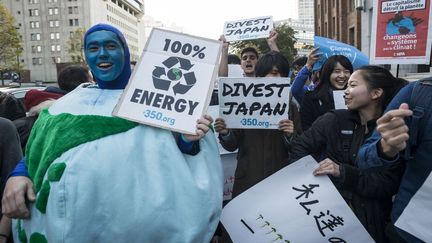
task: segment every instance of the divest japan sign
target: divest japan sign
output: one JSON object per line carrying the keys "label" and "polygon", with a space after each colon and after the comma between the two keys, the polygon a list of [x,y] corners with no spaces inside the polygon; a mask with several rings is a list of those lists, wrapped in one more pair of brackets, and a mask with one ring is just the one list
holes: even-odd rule
{"label": "divest japan sign", "polygon": [[219,95],[220,117],[224,119],[228,128],[265,129],[277,129],[279,121],[284,119],[288,119],[289,105],[289,93],[290,91],[289,78],[219,78]]}
{"label": "divest japan sign", "polygon": [[269,36],[270,32],[273,28],[273,20],[271,16],[265,16],[263,17],[258,17],[249,19],[245,19],[233,21],[229,21],[224,23],[224,30],[223,32],[226,39],[228,41],[249,40],[252,39],[265,38]]}

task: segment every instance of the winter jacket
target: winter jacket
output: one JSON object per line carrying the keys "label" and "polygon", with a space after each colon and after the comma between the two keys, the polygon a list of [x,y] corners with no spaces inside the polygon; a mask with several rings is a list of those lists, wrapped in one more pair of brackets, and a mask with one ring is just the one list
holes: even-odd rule
{"label": "winter jacket", "polygon": [[[0,193],[0,197],[2,197],[3,191],[9,174],[14,168],[17,163],[22,159],[22,155],[20,143],[18,134],[15,127],[12,122],[4,118],[0,118],[0,163],[1,169],[0,173],[1,177]],[[0,217],[1,219],[1,212]]]}
{"label": "winter jacket", "polygon": [[[391,219],[394,224],[396,222],[412,198],[423,184],[432,171],[432,165],[430,157],[432,146],[432,133],[428,132],[432,126],[432,119],[429,119],[425,125],[422,140],[420,141],[413,154],[413,159],[406,162],[406,172],[403,177],[399,190],[394,200],[394,204],[391,215]],[[395,163],[396,159],[388,160],[380,153],[378,144],[381,138],[380,134],[376,130],[371,137],[359,151],[359,155],[357,161],[358,166],[363,169],[373,168],[377,166],[387,165]],[[412,82],[401,90],[393,99],[387,107],[386,112],[397,108],[403,103],[410,104],[411,95],[416,82]],[[424,242],[402,229],[396,228],[399,235],[408,242]],[[411,120],[407,118],[406,124],[409,128],[411,124]]]}
{"label": "winter jacket", "polygon": [[8,119],[12,121],[19,118],[27,116],[26,115],[24,106],[21,101],[20,101],[10,94],[0,92],[0,117],[3,117]]}
{"label": "winter jacket", "polygon": [[[361,222],[376,242],[389,242],[385,235],[385,227],[388,223],[390,219],[390,213],[392,205],[392,197],[397,191],[404,171],[404,167],[402,163],[397,163],[391,166],[384,166],[365,171],[359,170],[355,165],[355,160],[359,149],[363,142],[371,133],[376,125],[375,121],[369,121],[367,125],[362,125],[358,113],[354,111],[344,110],[336,110],[325,114],[316,120],[310,129],[306,131],[292,141],[290,161],[295,161],[309,154],[320,154],[325,158],[329,158],[341,165],[340,168],[341,176],[337,178],[330,176],[333,182],[343,197],[352,209]],[[366,135],[366,126],[368,132]]]}
{"label": "winter jacket", "polygon": [[306,93],[302,100],[300,107],[301,122],[303,131],[306,131],[318,117],[335,108],[334,103],[333,95],[331,90],[329,90],[327,100],[330,102],[326,102],[319,98],[315,97],[316,92]]}

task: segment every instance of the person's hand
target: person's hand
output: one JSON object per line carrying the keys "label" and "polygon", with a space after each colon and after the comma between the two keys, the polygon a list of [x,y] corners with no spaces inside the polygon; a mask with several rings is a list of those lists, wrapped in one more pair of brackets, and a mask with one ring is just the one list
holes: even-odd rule
{"label": "person's hand", "polygon": [[318,52],[319,48],[319,47],[314,49],[308,54],[307,59],[307,61],[305,66],[309,69],[307,70],[312,70],[313,66],[320,58],[322,54]]}
{"label": "person's hand", "polygon": [[215,121],[214,127],[216,132],[217,132],[222,135],[227,135],[229,131],[224,120],[225,119],[219,118],[218,117]]}
{"label": "person's hand", "polygon": [[270,50],[279,52],[279,47],[278,49],[277,42],[278,32],[274,29],[272,29],[269,34],[269,37],[267,39],[267,43],[270,49]]}
{"label": "person's hand", "polygon": [[287,119],[284,119],[280,121],[278,125],[279,130],[283,131],[283,132],[287,133],[288,136],[291,136],[294,132],[294,124],[291,120]]}
{"label": "person's hand", "polygon": [[221,35],[219,39],[219,40],[222,44],[222,50],[226,50],[228,51],[229,46],[229,42],[227,42],[225,36],[223,35]]}
{"label": "person's hand", "polygon": [[402,103],[398,109],[392,110],[385,113],[382,117],[377,120],[377,131],[381,134],[381,138],[380,142],[384,155],[390,158],[395,156],[401,151],[406,148],[406,142],[409,140],[408,127],[405,123],[404,118],[412,115],[412,111],[411,111],[406,103]]}
{"label": "person's hand", "polygon": [[30,218],[30,212],[26,205],[26,199],[31,202],[35,202],[35,194],[32,181],[28,177],[22,176],[17,176],[15,177],[10,177],[7,181],[3,195],[2,202],[2,210],[3,214],[11,218]]}
{"label": "person's hand", "polygon": [[269,34],[269,37],[267,39],[268,44],[270,45],[272,43],[276,43],[278,35],[278,32],[274,29],[272,29]]}
{"label": "person's hand", "polygon": [[337,163],[332,160],[328,158],[325,159],[319,163],[319,167],[313,171],[313,173],[315,176],[324,175],[331,175],[335,177],[339,177],[340,175],[340,167]]}
{"label": "person's hand", "polygon": [[209,115],[204,115],[202,116],[197,121],[196,129],[197,127],[196,133],[195,135],[183,134],[184,138],[191,142],[194,141],[196,141],[200,139],[205,136],[205,134],[209,131],[210,127],[209,127],[213,121],[213,118]]}

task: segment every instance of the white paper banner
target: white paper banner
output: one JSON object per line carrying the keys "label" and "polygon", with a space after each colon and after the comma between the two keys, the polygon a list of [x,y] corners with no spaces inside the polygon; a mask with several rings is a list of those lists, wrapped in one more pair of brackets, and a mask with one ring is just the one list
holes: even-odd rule
{"label": "white paper banner", "polygon": [[142,123],[163,128],[188,134],[195,134],[197,120],[203,113],[208,105],[217,71],[217,65],[220,54],[221,44],[217,41],[196,37],[154,28],[150,36],[142,55],[120,100],[113,112],[115,116]]}
{"label": "white paper banner", "polygon": [[426,180],[420,189],[416,193],[410,201],[405,209],[398,219],[395,224],[398,227],[422,240],[426,242],[430,242],[432,238],[432,233],[431,229],[432,223],[432,211],[430,210],[432,199],[432,172]]}
{"label": "white paper banner", "polygon": [[238,243],[287,242],[295,243],[300,242],[374,242],[350,209],[327,176],[315,176],[311,173],[318,166],[311,156],[308,156],[282,169],[233,199],[223,209],[221,221],[234,242]]}
{"label": "white paper banner", "polygon": [[262,17],[258,17],[249,19],[245,19],[234,21],[224,22],[224,29],[223,33],[227,41],[233,41],[255,39],[262,38],[266,38],[269,36],[270,32],[273,28],[273,21],[271,16],[266,16]]}
{"label": "white paper banner", "polygon": [[277,129],[279,121],[288,118],[289,104],[289,93],[290,91],[288,78],[221,78],[219,80],[219,95],[220,117],[224,119],[228,128],[265,129]]}
{"label": "white paper banner", "polygon": [[347,107],[345,103],[344,94],[345,91],[343,90],[334,90],[333,93],[334,102],[335,106],[335,109],[347,109]]}
{"label": "white paper banner", "polygon": [[[235,172],[237,165],[237,150],[233,152],[230,152],[224,149],[219,142],[218,136],[219,134],[215,131],[215,136],[218,143],[219,150],[221,158],[223,164],[224,176],[225,179],[224,184],[224,191],[223,200],[230,200],[232,197],[232,193],[235,177]],[[219,115],[219,106],[215,105],[210,105],[207,112],[215,120]]]}

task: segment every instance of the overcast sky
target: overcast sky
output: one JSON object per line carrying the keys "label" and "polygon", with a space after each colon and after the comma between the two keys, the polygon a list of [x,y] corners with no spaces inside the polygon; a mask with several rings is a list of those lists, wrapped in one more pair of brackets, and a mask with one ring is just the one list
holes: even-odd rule
{"label": "overcast sky", "polygon": [[174,23],[178,26],[182,27],[185,33],[214,39],[218,39],[223,31],[223,25],[225,21],[229,21],[264,16],[273,16],[274,21],[290,18],[298,19],[297,0],[215,0],[211,1],[205,0],[180,0],[176,1],[152,0],[144,0],[145,8],[145,14],[163,22],[170,22]]}

